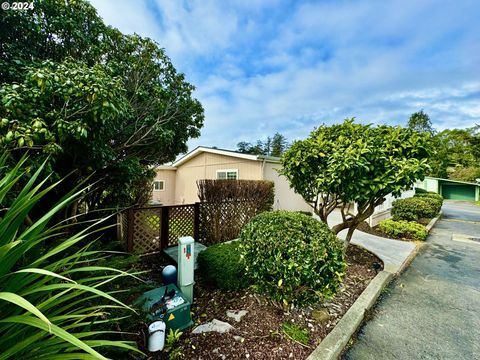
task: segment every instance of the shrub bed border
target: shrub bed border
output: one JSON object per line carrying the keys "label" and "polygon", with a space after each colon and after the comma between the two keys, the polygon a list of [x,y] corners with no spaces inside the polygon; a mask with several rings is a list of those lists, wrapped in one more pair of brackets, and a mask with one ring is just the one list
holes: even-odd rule
{"label": "shrub bed border", "polygon": [[366,312],[374,305],[381,292],[390,282],[394,275],[386,271],[381,271],[376,276],[340,320],[334,328],[322,341],[317,347],[309,356],[306,360],[331,360],[338,359],[351,338],[355,333],[362,323]]}

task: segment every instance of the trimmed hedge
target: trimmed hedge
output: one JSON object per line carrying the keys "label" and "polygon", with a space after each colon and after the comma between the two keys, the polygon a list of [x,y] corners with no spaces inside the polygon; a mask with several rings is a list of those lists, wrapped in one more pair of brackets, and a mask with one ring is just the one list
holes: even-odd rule
{"label": "trimmed hedge", "polygon": [[243,229],[241,235],[241,245],[242,258],[248,275],[251,279],[256,289],[267,294],[275,301],[285,307],[296,306],[302,306],[318,302],[322,297],[329,298],[335,294],[344,277],[346,265],[344,255],[344,247],[327,225],[309,216],[295,212],[281,211],[261,213],[252,219]]}
{"label": "trimmed hedge", "polygon": [[426,202],[432,209],[431,214],[434,214],[431,216],[428,218],[432,218],[436,216],[440,211],[443,204],[443,199],[435,198],[437,197],[425,196],[419,196],[415,198],[417,198],[422,200]]}
{"label": "trimmed hedge", "polygon": [[418,194],[427,193],[427,190],[421,188],[415,187],[415,194]]}
{"label": "trimmed hedge", "polygon": [[413,221],[395,221],[390,219],[379,222],[379,229],[383,232],[388,236],[396,238],[405,238],[424,241],[427,237],[428,233],[425,226]]}
{"label": "trimmed hedge", "polygon": [[421,218],[433,218],[440,212],[443,202],[443,198],[439,195],[435,193],[420,193],[411,198],[394,200],[391,212],[393,220],[397,221],[401,220],[410,221],[415,221]]}
{"label": "trimmed hedge", "polygon": [[250,286],[249,279],[245,275],[245,268],[240,259],[239,246],[239,240],[231,243],[213,245],[198,254],[198,260],[199,268],[204,279],[210,285],[223,290],[236,290]]}
{"label": "trimmed hedge", "polygon": [[297,211],[297,213],[303,214],[309,216],[313,216],[313,213],[309,211]]}
{"label": "trimmed hedge", "polygon": [[391,213],[393,220],[398,221],[402,220],[409,221],[415,221],[422,217],[426,217],[425,215],[430,213],[432,210],[428,204],[423,199],[412,197],[413,198],[399,199],[394,201],[392,205]]}
{"label": "trimmed hedge", "polygon": [[442,196],[434,192],[428,192],[426,193],[419,193],[414,195],[414,197],[421,198],[426,199],[424,198],[432,199],[436,200],[440,205],[440,209],[442,204],[443,206],[443,200],[444,200]]}

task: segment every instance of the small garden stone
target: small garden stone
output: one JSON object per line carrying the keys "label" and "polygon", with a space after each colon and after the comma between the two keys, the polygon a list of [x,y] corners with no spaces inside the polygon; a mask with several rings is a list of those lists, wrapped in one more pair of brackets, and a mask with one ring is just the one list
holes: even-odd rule
{"label": "small garden stone", "polygon": [[236,322],[240,322],[243,317],[249,312],[245,310],[228,310],[226,313],[227,317],[234,319]]}
{"label": "small garden stone", "polygon": [[198,334],[208,332],[213,332],[224,333],[229,332],[231,329],[235,329],[229,323],[218,320],[216,319],[211,320],[213,321],[198,326],[191,332],[194,334]]}
{"label": "small garden stone", "polygon": [[328,311],[327,309],[320,309],[318,310],[313,310],[312,312],[312,316],[318,323],[322,323],[327,321],[329,320],[331,316]]}

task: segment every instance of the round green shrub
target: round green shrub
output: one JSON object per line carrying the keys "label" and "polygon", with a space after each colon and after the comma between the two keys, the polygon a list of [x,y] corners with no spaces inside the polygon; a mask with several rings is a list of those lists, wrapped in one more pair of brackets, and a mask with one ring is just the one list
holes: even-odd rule
{"label": "round green shrub", "polygon": [[395,200],[392,205],[391,213],[393,220],[397,221],[401,220],[410,221],[415,221],[421,218],[432,218],[436,216],[440,210],[442,204],[436,199],[429,197],[416,196],[411,198],[401,199]]}
{"label": "round green shrub", "polygon": [[275,301],[281,303],[286,307],[293,306],[301,306],[318,302],[322,296],[326,298],[334,295],[342,281],[346,267],[343,245],[325,224],[309,216],[295,212],[281,211],[261,213],[255,217],[241,230],[241,255],[248,275],[257,289],[262,292],[266,293]]}
{"label": "round green shrub", "polygon": [[409,221],[414,221],[419,219],[419,213],[423,213],[427,211],[428,205],[423,201],[418,198],[411,197],[413,198],[399,199],[394,201],[392,205],[391,213],[393,220],[398,221],[402,220]]}
{"label": "round green shrub", "polygon": [[395,238],[404,238],[416,240],[420,240],[424,241],[427,237],[428,233],[425,226],[420,224],[413,221],[405,221],[403,220],[397,221],[389,219],[388,220],[384,220],[379,223],[379,229],[388,236]]}
{"label": "round green shrub", "polygon": [[[428,193],[416,194],[415,197],[423,199],[427,199],[436,207],[436,211],[435,214],[436,214],[440,211],[443,204],[443,200],[444,200],[442,196],[436,193],[432,192],[426,192]],[[430,201],[434,199],[434,202]]]}
{"label": "round green shrub", "polygon": [[427,203],[430,209],[431,210],[427,212],[421,217],[428,218],[433,218],[440,212],[443,202],[444,201],[437,198],[429,196],[422,196],[420,197],[416,197]]}
{"label": "round green shrub", "polygon": [[239,241],[235,241],[227,244],[218,244],[210,246],[199,254],[197,259],[200,271],[205,281],[209,284],[217,288],[224,290],[237,290],[249,286],[249,280],[245,273],[245,268],[240,258],[239,245]]}

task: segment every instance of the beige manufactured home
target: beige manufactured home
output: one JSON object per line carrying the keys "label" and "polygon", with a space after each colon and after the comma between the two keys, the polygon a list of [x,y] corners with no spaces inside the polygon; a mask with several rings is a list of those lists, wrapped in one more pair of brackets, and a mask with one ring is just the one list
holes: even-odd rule
{"label": "beige manufactured home", "polygon": [[206,179],[271,180],[275,186],[275,192],[274,209],[305,211],[312,211],[311,207],[297,194],[290,187],[286,178],[278,174],[277,170],[280,166],[279,159],[274,157],[246,154],[225,150],[203,147],[198,147],[174,163],[170,166],[161,166],[156,169],[156,175],[153,187],[152,198],[153,203],[166,205],[187,204],[199,201],[197,193],[197,180]]}

